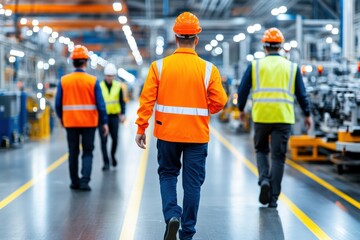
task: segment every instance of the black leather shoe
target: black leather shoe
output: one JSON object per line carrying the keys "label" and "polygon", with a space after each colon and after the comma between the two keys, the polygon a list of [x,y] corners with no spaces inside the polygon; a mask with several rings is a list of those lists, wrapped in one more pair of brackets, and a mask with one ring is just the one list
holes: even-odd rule
{"label": "black leather shoe", "polygon": [[259,198],[260,203],[265,204],[266,204],[270,203],[270,185],[268,181],[263,181],[261,184],[261,186]]}
{"label": "black leather shoe", "polygon": [[269,203],[268,208],[277,208],[278,205],[277,202],[272,201],[272,202]]}
{"label": "black leather shoe", "polygon": [[180,224],[180,222],[178,218],[174,217],[172,217],[167,224],[166,229],[164,236],[164,240],[177,240],[177,234]]}
{"label": "black leather shoe", "polygon": [[109,164],[105,164],[102,168],[103,171],[108,171],[110,169]]}
{"label": "black leather shoe", "polygon": [[115,157],[112,157],[112,163],[113,167],[116,167],[117,165],[117,161]]}
{"label": "black leather shoe", "polygon": [[83,191],[91,191],[91,189],[89,185],[87,184],[89,183],[80,183],[79,189]]}
{"label": "black leather shoe", "polygon": [[79,190],[79,186],[80,188],[79,184],[75,184],[71,183],[70,188],[74,190]]}

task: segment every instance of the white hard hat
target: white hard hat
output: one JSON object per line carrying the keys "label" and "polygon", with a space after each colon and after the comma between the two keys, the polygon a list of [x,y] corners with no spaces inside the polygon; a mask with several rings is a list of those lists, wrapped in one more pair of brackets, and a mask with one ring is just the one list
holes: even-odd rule
{"label": "white hard hat", "polygon": [[117,70],[114,64],[110,63],[109,63],[105,66],[104,70],[104,74],[106,75],[115,76],[117,72]]}

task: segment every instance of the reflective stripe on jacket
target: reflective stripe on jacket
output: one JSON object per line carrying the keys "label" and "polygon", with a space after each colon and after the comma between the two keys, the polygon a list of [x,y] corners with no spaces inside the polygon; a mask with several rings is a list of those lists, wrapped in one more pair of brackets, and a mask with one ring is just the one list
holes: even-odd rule
{"label": "reflective stripe on jacket", "polygon": [[179,48],[171,55],[152,63],[140,97],[140,107],[138,111],[138,118],[136,122],[138,125],[138,134],[143,134],[148,126],[148,120],[151,116],[155,103],[155,122],[154,135],[159,139],[167,141],[176,142],[204,143],[209,141],[209,125],[210,114],[220,111],[226,103],[227,97],[221,83],[221,78],[218,69],[211,63],[199,58],[195,51],[189,48]]}
{"label": "reflective stripe on jacket", "polygon": [[62,96],[62,120],[65,127],[96,127],[98,124],[98,113],[96,105],[95,95],[95,91],[96,77],[95,77],[84,72],[73,72],[73,73],[66,75],[61,78]]}
{"label": "reflective stripe on jacket", "polygon": [[292,124],[295,122],[294,109],[294,100],[295,78],[297,66],[296,64],[291,62],[280,56],[267,56],[266,58],[259,60],[252,61],[252,101],[253,99],[252,115],[253,121],[259,123],[287,123]]}
{"label": "reflective stripe on jacket", "polygon": [[113,80],[112,83],[110,90],[110,93],[108,88],[106,85],[105,81],[103,81],[100,83],[101,91],[102,89],[102,94],[106,104],[106,108],[107,114],[118,114],[121,112],[120,97],[121,83],[117,81]]}

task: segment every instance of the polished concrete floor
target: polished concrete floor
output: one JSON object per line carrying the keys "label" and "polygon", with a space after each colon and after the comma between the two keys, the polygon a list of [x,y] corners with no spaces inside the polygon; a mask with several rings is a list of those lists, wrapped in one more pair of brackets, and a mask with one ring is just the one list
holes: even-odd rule
{"label": "polished concrete floor", "polygon": [[[130,103],[128,107],[128,122],[120,127],[118,156],[119,162],[118,167],[107,172],[101,172],[102,163],[98,135],[96,141],[91,184],[92,192],[77,192],[70,189],[66,155],[67,149],[64,130],[59,128],[55,129],[51,139],[37,142],[28,142],[20,147],[0,151],[0,239],[9,240],[58,240],[89,239],[110,240],[114,239],[131,240],[162,240],[165,225],[162,216],[157,171],[156,142],[150,129],[146,132],[150,137],[146,151],[139,149],[134,142],[135,133],[136,103]],[[329,163],[305,163],[288,161],[283,181],[283,192],[277,209],[270,209],[261,205],[258,201],[258,191],[255,162],[251,135],[235,133],[228,124],[221,124],[214,116],[211,122],[212,132],[207,161],[207,175],[202,190],[201,203],[198,218],[196,240],[206,240],[307,239],[360,239],[360,172],[350,171],[342,176],[337,175],[335,167]],[[180,180],[179,182],[179,202],[182,198]]]}

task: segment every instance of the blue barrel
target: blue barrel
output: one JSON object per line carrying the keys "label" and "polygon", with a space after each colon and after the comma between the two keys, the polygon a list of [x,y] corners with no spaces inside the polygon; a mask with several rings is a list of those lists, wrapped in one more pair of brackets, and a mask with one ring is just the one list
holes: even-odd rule
{"label": "blue barrel", "polygon": [[22,135],[26,135],[27,125],[27,93],[23,92],[21,92],[20,101],[20,106],[19,123],[19,133]]}
{"label": "blue barrel", "polygon": [[20,103],[20,92],[1,92],[0,95],[0,135],[1,141],[6,140],[11,144],[19,142],[19,125]]}

